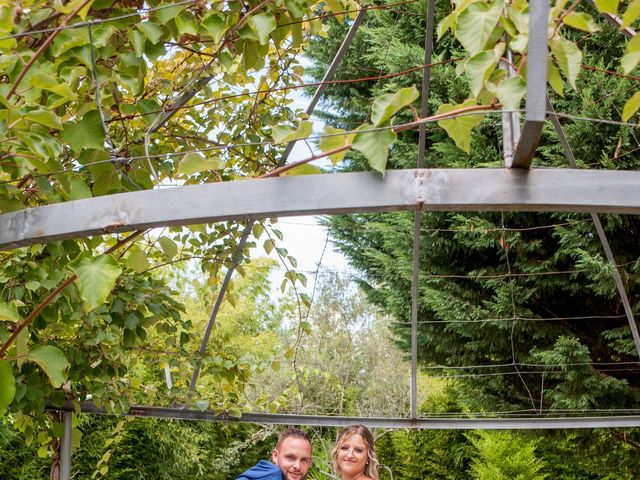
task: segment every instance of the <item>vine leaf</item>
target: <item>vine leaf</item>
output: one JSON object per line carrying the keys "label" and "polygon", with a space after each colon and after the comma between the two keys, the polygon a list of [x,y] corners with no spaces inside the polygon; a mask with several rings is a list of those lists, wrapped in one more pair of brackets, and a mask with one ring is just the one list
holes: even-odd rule
{"label": "vine leaf", "polygon": [[599,28],[596,24],[592,16],[586,13],[582,12],[571,12],[562,19],[564,24],[577,29],[591,33],[595,32],[599,30]]}
{"label": "vine leaf", "polygon": [[223,160],[219,159],[209,159],[195,152],[186,153],[181,160],[178,167],[177,173],[188,176],[198,172],[224,169],[225,164]]}
{"label": "vine leaf", "polygon": [[158,239],[161,248],[165,256],[170,260],[178,253],[178,248],[175,242],[171,238],[163,236]]}
{"label": "vine leaf", "polygon": [[484,87],[486,82],[494,71],[500,58],[494,50],[485,50],[469,58],[465,65],[465,69],[473,96],[477,98]]}
{"label": "vine leaf", "polygon": [[286,172],[286,175],[298,176],[299,175],[310,175],[319,174],[323,171],[317,166],[305,163],[297,166],[293,168]]}
{"label": "vine leaf", "polygon": [[0,302],[0,321],[11,321],[16,322],[20,320],[20,316],[14,303],[10,303]]}
{"label": "vine leaf", "polygon": [[54,387],[59,388],[66,380],[65,370],[69,364],[62,351],[56,347],[49,345],[44,346],[36,346],[28,352],[28,360],[32,361],[38,364],[48,377],[51,383]]}
{"label": "vine leaf", "polygon": [[82,253],[75,259],[69,263],[69,267],[77,275],[78,279],[77,285],[82,299],[85,313],[103,304],[114,286],[117,279],[122,271],[116,260],[110,255],[100,255],[96,257],[92,257],[87,253]]}
{"label": "vine leaf", "polygon": [[629,74],[637,65],[640,61],[640,35],[636,35],[628,42],[627,47],[627,52],[621,59],[621,65],[625,74]]}
{"label": "vine leaf", "polygon": [[375,100],[372,107],[371,120],[375,128],[381,126],[387,123],[391,118],[396,113],[402,108],[410,104],[418,98],[419,94],[414,85],[410,87],[402,88],[398,92],[391,94],[387,94]]}
{"label": "vine leaf", "polygon": [[66,122],[63,129],[60,134],[61,138],[75,151],[78,152],[84,148],[104,149],[105,134],[101,122],[100,116],[97,111],[93,110],[86,113],[80,122]]}
{"label": "vine leaf", "polygon": [[626,122],[640,109],[640,92],[636,92],[625,104],[623,108],[622,116],[622,120]]}
{"label": "vine leaf", "polygon": [[563,90],[564,86],[564,82],[558,69],[555,64],[551,58],[549,58],[547,63],[548,81],[551,86],[556,93],[562,97],[564,97],[564,93]]}
{"label": "vine leaf", "polygon": [[634,22],[640,15],[640,0],[633,0],[629,5],[626,10],[623,16],[623,22],[624,26],[627,26]]}
{"label": "vine leaf", "polygon": [[[389,129],[378,131],[368,131],[357,133],[352,144],[352,148],[362,153],[366,157],[371,168],[384,174],[386,167],[390,145],[396,140],[397,136],[393,130]],[[369,124],[364,124],[356,130],[368,130],[374,127]]]}
{"label": "vine leaf", "polygon": [[276,23],[275,16],[270,13],[265,13],[257,15],[251,17],[248,23],[257,35],[259,40],[260,44],[265,45],[268,43],[270,34],[276,27]]}
{"label": "vine leaf", "polygon": [[561,37],[553,37],[549,42],[550,48],[552,53],[565,76],[574,89],[576,89],[576,80],[581,68],[582,60],[582,53],[578,47],[572,42]]}
{"label": "vine leaf", "polygon": [[619,4],[619,0],[593,0],[598,10],[602,13],[617,14]]}
{"label": "vine leaf", "polygon": [[296,140],[305,139],[311,135],[313,127],[313,123],[310,121],[302,121],[296,130],[289,126],[274,126],[272,130],[272,137],[275,144],[286,143]]}
{"label": "vine leaf", "polygon": [[[471,131],[476,125],[482,121],[484,115],[466,115],[444,120],[437,121],[438,125],[446,131],[449,137],[453,139],[457,147],[470,154]],[[474,100],[469,100],[460,105],[442,104],[435,114],[441,114],[453,111],[462,108],[475,105]]]}
{"label": "vine leaf", "polygon": [[0,359],[0,417],[4,416],[9,406],[13,400],[16,392],[15,380],[11,366],[9,362]]}
{"label": "vine leaf", "polygon": [[502,0],[496,0],[491,3],[473,3],[460,14],[457,20],[456,38],[457,38],[470,55],[474,55],[484,49],[493,32],[499,21],[504,3]]}
{"label": "vine leaf", "polygon": [[526,84],[521,77],[514,77],[503,80],[498,86],[496,92],[498,99],[505,109],[510,110],[515,110],[519,108],[522,99],[526,92]]}
{"label": "vine leaf", "polygon": [[[337,135],[344,132],[344,130],[336,128],[330,126],[326,126],[323,133],[330,136],[322,136],[319,142],[319,149],[324,152],[342,147],[351,144],[356,134],[342,135]],[[341,161],[349,150],[345,150],[329,156],[334,166]]]}
{"label": "vine leaf", "polygon": [[223,37],[227,29],[226,23],[221,13],[215,12],[207,16],[202,20],[201,24],[211,36],[214,42],[215,43],[219,43]]}

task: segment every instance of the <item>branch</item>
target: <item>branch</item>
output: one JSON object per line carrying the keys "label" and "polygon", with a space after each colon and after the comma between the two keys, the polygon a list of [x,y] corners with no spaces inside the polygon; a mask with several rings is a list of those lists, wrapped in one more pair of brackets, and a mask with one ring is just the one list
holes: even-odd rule
{"label": "branch", "polygon": [[[20,73],[5,98],[8,100],[14,95],[17,88],[27,73],[36,61],[62,30],[57,30],[52,33],[38,49],[24,67]],[[86,0],[66,17],[63,20],[60,27],[65,27],[70,20],[81,10],[93,0]]]}
{"label": "branch", "polygon": [[[31,323],[32,323],[39,313],[47,306],[68,286],[76,281],[78,277],[74,274],[66,279],[60,284],[43,300],[21,321],[17,325],[5,343],[0,348],[0,358],[3,358],[9,348],[21,331]],[[109,254],[126,244],[130,241],[142,234],[145,230],[140,230],[119,241],[112,247],[105,252],[105,254]]]}

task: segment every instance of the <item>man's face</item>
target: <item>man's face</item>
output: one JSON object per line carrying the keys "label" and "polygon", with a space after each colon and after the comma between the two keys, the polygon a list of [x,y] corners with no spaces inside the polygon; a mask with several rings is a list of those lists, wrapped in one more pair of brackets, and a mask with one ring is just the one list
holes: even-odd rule
{"label": "man's face", "polygon": [[284,439],[279,447],[273,450],[272,455],[273,462],[279,467],[283,475],[283,480],[304,480],[311,465],[311,445],[307,440],[300,438],[288,437]]}

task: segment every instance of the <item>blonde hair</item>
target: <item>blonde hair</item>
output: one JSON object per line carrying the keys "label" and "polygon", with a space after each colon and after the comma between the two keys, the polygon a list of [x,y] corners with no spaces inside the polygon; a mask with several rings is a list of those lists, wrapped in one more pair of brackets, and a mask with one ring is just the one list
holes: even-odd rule
{"label": "blonde hair", "polygon": [[378,470],[380,465],[376,455],[373,435],[364,425],[356,424],[344,428],[339,434],[331,453],[333,468],[336,473],[342,473],[338,465],[338,451],[343,441],[355,434],[359,434],[363,439],[367,447],[368,460],[365,466],[363,473],[372,480],[379,480]]}

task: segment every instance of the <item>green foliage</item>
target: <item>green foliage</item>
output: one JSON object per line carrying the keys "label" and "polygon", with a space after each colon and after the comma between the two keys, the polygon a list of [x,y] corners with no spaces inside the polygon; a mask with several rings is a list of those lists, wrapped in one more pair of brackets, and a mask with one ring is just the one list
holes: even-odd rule
{"label": "green foliage", "polygon": [[538,441],[528,439],[521,434],[509,432],[500,432],[482,431],[474,434],[471,438],[472,443],[478,452],[477,457],[473,460],[471,470],[474,479],[479,480],[542,480],[548,477],[544,472],[545,464],[536,456],[536,448]]}

